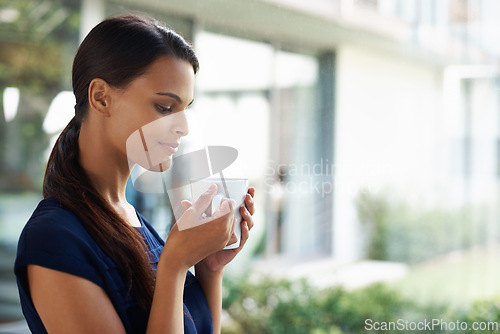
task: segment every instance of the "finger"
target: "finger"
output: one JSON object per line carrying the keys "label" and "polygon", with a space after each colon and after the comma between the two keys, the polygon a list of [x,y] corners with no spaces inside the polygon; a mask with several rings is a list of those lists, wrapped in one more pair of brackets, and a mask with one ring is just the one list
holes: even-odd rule
{"label": "finger", "polygon": [[216,193],[217,193],[217,186],[216,184],[212,184],[205,193],[204,193],[193,203],[192,208],[200,215],[207,209]]}
{"label": "finger", "polygon": [[238,248],[238,251],[242,249],[246,243],[249,237],[249,229],[248,225],[246,221],[242,221],[241,224],[241,239],[240,244]]}
{"label": "finger", "polygon": [[237,221],[233,214],[232,213],[231,228],[231,233],[230,238],[226,244],[226,246],[232,245],[238,241],[238,238],[235,232],[235,229]]}
{"label": "finger", "polygon": [[236,218],[235,216],[234,218],[234,212],[233,215],[234,219],[233,217],[232,231],[234,234],[237,225],[239,222]]}
{"label": "finger", "polygon": [[236,208],[236,201],[233,199],[226,199],[228,198],[225,199],[228,204],[229,207],[232,212],[234,213],[234,211]]}
{"label": "finger", "polygon": [[252,216],[255,212],[255,207],[253,199],[250,194],[246,194],[245,199],[245,205],[248,210]]}
{"label": "finger", "polygon": [[254,197],[255,193],[255,189],[254,187],[250,187],[249,189],[248,187],[248,194],[250,194],[252,198]]}
{"label": "finger", "polygon": [[237,242],[238,240],[238,239],[235,233],[233,233],[230,238],[226,245],[227,246],[228,246]]}
{"label": "finger", "polygon": [[192,203],[191,202],[187,200],[183,200],[181,203],[181,205],[185,211],[186,210],[190,208],[189,207],[193,206],[192,205]]}
{"label": "finger", "polygon": [[254,225],[254,222],[252,216],[248,210],[244,206],[240,207],[240,213],[242,216],[243,220],[247,222],[249,230],[251,230]]}
{"label": "finger", "polygon": [[218,217],[226,214],[230,211],[233,215],[236,207],[236,202],[232,199],[228,199],[224,198],[223,200],[222,198],[221,204],[218,209],[213,213],[212,217]]}

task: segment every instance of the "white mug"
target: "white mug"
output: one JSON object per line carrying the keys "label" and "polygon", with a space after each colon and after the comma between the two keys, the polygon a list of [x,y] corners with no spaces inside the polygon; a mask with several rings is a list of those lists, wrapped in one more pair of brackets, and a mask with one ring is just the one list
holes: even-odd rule
{"label": "white mug", "polygon": [[191,184],[192,202],[194,203],[201,195],[207,191],[212,184],[217,184],[217,193],[212,200],[211,206],[209,208],[206,213],[209,217],[216,211],[217,211],[223,198],[227,198],[228,197],[236,201],[236,207],[234,213],[237,223],[235,229],[235,233],[238,239],[235,243],[228,245],[223,249],[234,249],[239,247],[241,238],[241,224],[242,218],[239,209],[244,203],[245,196],[248,190],[248,179],[244,178],[219,178],[211,177],[211,178],[191,180]]}

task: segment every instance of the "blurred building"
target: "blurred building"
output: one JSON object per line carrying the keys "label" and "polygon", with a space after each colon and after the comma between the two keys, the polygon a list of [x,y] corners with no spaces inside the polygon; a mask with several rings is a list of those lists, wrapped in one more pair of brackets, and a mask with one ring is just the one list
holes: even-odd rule
{"label": "blurred building", "polygon": [[[146,13],[166,23],[194,43],[201,62],[194,110],[190,113],[191,133],[185,151],[201,145],[231,145],[238,149],[240,156],[227,175],[246,176],[257,189],[258,223],[250,249],[261,251],[265,258],[293,263],[302,259],[331,259],[342,262],[360,259],[364,254],[364,234],[353,202],[361,192],[390,188],[408,199],[451,207],[473,202],[484,203],[490,208],[493,222],[499,217],[495,209],[499,200],[500,116],[499,64],[500,48],[496,34],[500,29],[500,2],[492,0],[184,0],[68,0],[80,14],[80,39],[106,16],[133,12]],[[171,218],[167,204],[148,195],[139,195],[150,221],[165,229],[163,221]],[[15,5],[14,1],[0,9],[0,23],[15,16]],[[71,90],[69,83],[70,59],[66,75],[61,81],[61,90]],[[55,119],[68,116],[68,109],[54,107]],[[41,27],[67,20],[62,13]],[[68,58],[74,53],[78,40],[66,47]],[[44,1],[45,7],[58,6],[59,1]],[[44,116],[50,108],[43,104]],[[14,85],[0,82],[2,88]],[[71,101],[61,105],[72,107]]]}
{"label": "blurred building", "polygon": [[[198,95],[193,125],[208,143],[230,143],[238,148],[247,174],[258,189],[266,236],[265,248],[268,256],[279,254],[293,258],[325,256],[343,260],[353,260],[363,256],[363,241],[353,202],[360,191],[376,191],[390,186],[411,199],[453,206],[472,201],[492,203],[497,202],[499,113],[498,61],[500,52],[494,32],[498,27],[496,16],[499,5],[495,1],[451,0],[319,0],[306,2],[290,0],[246,1],[141,1],[106,1],[88,0],[83,3],[82,34],[107,14],[132,9],[152,13],[194,41],[202,65],[198,80]],[[208,130],[195,124],[211,124],[212,119],[222,120]]]}

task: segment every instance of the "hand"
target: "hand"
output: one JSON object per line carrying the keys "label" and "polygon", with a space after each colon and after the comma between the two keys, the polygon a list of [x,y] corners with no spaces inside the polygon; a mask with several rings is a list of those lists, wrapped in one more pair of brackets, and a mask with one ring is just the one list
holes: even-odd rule
{"label": "hand", "polygon": [[[239,247],[234,249],[222,249],[208,256],[199,263],[197,264],[196,269],[197,273],[201,268],[201,270],[213,272],[221,271],[228,263],[232,261],[237,254],[241,251],[249,237],[249,231],[253,228],[254,224],[252,216],[255,212],[255,207],[253,199],[255,192],[255,187],[250,187],[244,201],[245,205],[239,208],[242,217],[241,226],[241,241]],[[227,244],[233,244],[236,240],[236,235],[233,235]],[[187,201],[183,201],[182,206],[189,209],[190,203]]]}
{"label": "hand", "polygon": [[[215,185],[207,190],[192,206],[189,202],[189,206],[184,213],[171,230],[165,244],[164,249],[160,258],[161,263],[170,263],[170,265],[177,265],[181,268],[186,270],[211,254],[215,253],[227,245],[234,232],[236,221],[234,217],[234,212],[236,205],[235,200],[224,200],[216,214],[211,217],[204,217],[203,214],[211,203],[212,199],[218,190]],[[167,258],[168,260],[161,261],[163,258]]]}

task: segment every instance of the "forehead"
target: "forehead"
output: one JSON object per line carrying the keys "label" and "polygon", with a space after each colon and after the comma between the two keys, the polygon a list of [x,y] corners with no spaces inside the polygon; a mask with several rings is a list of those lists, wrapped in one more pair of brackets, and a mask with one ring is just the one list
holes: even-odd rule
{"label": "forehead", "polygon": [[148,91],[154,94],[162,92],[167,92],[174,93],[179,96],[184,100],[191,102],[194,88],[194,81],[195,77],[192,65],[188,62],[181,59],[170,57],[160,57],[149,66],[144,74],[140,76],[131,82],[128,88],[137,89],[143,91]]}

